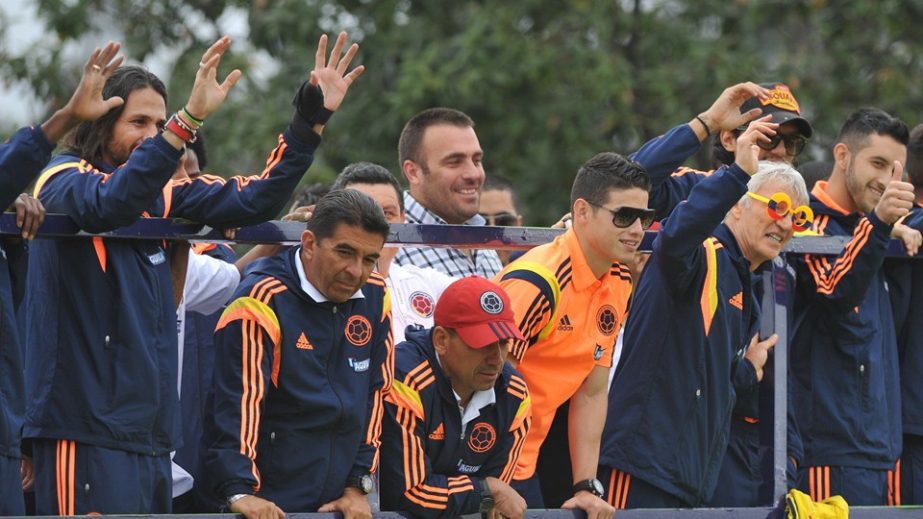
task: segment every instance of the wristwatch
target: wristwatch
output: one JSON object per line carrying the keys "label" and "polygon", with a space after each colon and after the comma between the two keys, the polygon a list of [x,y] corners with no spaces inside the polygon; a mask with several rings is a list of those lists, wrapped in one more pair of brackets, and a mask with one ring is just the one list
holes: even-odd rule
{"label": "wristwatch", "polygon": [[486,478],[480,480],[480,493],[481,499],[480,501],[479,512],[484,513],[490,512],[495,507],[495,501]]}
{"label": "wristwatch", "polygon": [[372,492],[374,488],[374,483],[370,474],[363,474],[358,476],[352,476],[347,479],[346,486],[356,488],[366,495]]}
{"label": "wristwatch", "polygon": [[600,498],[604,496],[604,488],[602,484],[599,480],[594,478],[595,479],[588,479],[580,481],[574,484],[572,489],[575,494],[580,491],[587,491]]}

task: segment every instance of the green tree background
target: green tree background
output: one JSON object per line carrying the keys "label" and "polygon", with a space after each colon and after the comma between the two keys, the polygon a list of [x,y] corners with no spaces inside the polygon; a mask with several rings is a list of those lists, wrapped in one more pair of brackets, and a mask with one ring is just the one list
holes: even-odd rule
{"label": "green tree background", "polygon": [[[38,13],[49,29],[47,41],[23,55],[12,55],[0,47],[0,76],[26,80],[51,109],[66,100],[79,74],[79,62],[62,52],[70,41],[120,39],[130,60],[136,62],[167,48],[177,56],[168,83],[171,109],[185,100],[201,53],[219,33],[222,17],[232,11],[245,14],[249,37],[235,43],[221,70],[241,67],[246,74],[227,104],[207,122],[210,170],[228,174],[258,170],[291,114],[290,98],[313,64],[313,51],[320,33],[346,30],[362,47],[357,60],[368,68],[330,125],[318,161],[305,177],[305,183],[329,180],[346,164],[360,160],[376,161],[398,174],[396,144],[403,123],[415,113],[430,106],[451,106],[465,111],[475,119],[488,174],[502,174],[514,180],[521,191],[529,224],[547,224],[567,209],[568,188],[579,165],[595,153],[606,150],[630,153],[646,140],[704,110],[725,86],[744,80],[788,82],[817,131],[804,160],[825,157],[842,120],[859,106],[878,105],[915,126],[923,107],[923,42],[913,36],[923,17],[923,4],[913,1],[883,0],[872,2],[713,0],[542,0],[449,2],[444,0],[150,0],[38,0]],[[256,61],[273,63],[272,73],[256,78],[246,72]],[[708,167],[706,149],[691,163]]]}

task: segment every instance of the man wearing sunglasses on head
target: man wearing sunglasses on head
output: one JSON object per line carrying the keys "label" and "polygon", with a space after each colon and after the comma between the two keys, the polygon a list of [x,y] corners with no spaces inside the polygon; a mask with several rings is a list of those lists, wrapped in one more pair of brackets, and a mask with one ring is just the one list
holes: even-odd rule
{"label": "man wearing sunglasses on head", "polygon": [[[742,83],[726,88],[709,108],[691,120],[648,142],[631,156],[647,168],[651,176],[651,207],[655,208],[659,219],[668,216],[678,204],[687,198],[693,188],[712,173],[680,166],[697,152],[710,135],[715,134],[713,153],[717,166],[734,164],[736,142],[751,120],[762,115],[771,116],[771,122],[777,125],[767,139],[756,141],[759,160],[791,164],[802,151],[813,132],[811,125],[801,114],[800,104],[787,85],[780,83]],[[759,464],[760,435],[759,414],[759,391],[771,391],[772,380],[768,377],[761,388],[738,388],[728,454],[723,462],[715,494],[707,505],[748,507],[768,504],[771,481],[768,474],[761,474]],[[795,470],[802,453],[801,440],[791,409],[788,436],[790,485],[794,485],[796,477]],[[753,274],[755,282],[761,278],[758,272]],[[761,486],[765,499],[760,500]]]}
{"label": "man wearing sunglasses on head", "polygon": [[648,209],[648,176],[642,167],[620,155],[606,152],[598,154],[581,166],[573,183],[571,197],[573,226],[551,243],[534,248],[506,267],[496,278],[509,295],[516,319],[526,340],[514,341],[509,361],[517,365],[532,393],[533,423],[522,450],[512,485],[526,500],[530,508],[544,508],[539,479],[535,471],[540,448],[548,433],[556,411],[565,402],[570,400],[569,425],[573,494],[561,507],[583,509],[591,519],[612,517],[615,509],[602,500],[603,487],[596,477],[599,448],[607,405],[607,384],[616,336],[625,318],[632,284],[627,262],[632,260],[646,229],[653,221],[653,211]]}
{"label": "man wearing sunglasses on head", "polygon": [[760,339],[756,333],[760,309],[752,290],[751,273],[781,252],[797,227],[804,228],[812,215],[805,206],[808,196],[802,177],[786,163],[758,162],[759,143],[770,141],[778,126],[767,116],[752,122],[736,143],[736,161],[703,180],[663,223],[653,246],[653,253],[638,284],[626,326],[622,354],[609,395],[609,408],[600,457],[599,479],[603,481],[608,502],[617,508],[667,508],[704,506],[714,492],[732,425],[732,410],[738,389],[756,387],[770,348],[776,344],[777,336]]}
{"label": "man wearing sunglasses on head", "polygon": [[889,474],[902,450],[899,369],[896,335],[889,292],[901,287],[887,287],[883,266],[892,226],[911,209],[914,198],[913,185],[902,180],[909,130],[902,121],[878,109],[865,107],[852,114],[843,125],[833,149],[835,165],[829,180],[816,182],[810,204],[816,215],[811,231],[822,236],[852,236],[838,257],[810,255],[797,257],[797,288],[794,305],[795,325],[791,343],[791,377],[794,381],[796,410],[804,439],[804,461],[799,471],[799,488],[819,500],[839,493],[852,505],[886,505],[897,495]]}

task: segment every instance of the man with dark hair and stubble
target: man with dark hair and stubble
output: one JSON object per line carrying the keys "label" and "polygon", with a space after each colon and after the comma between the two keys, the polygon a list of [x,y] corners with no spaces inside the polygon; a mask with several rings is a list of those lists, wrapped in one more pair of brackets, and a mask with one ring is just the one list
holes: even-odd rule
{"label": "man with dark hair and stubble", "polygon": [[[30,255],[28,285],[25,301],[28,399],[24,437],[33,439],[37,514],[68,515],[95,513],[169,513],[171,509],[170,452],[181,445],[177,383],[176,303],[170,261],[172,247],[155,240],[122,240],[98,238],[39,240]],[[327,35],[320,38],[315,67],[295,98],[296,112],[260,176],[171,180],[186,144],[194,140],[199,126],[222,104],[242,73],[235,69],[220,83],[216,71],[232,40],[225,35],[203,54],[188,101],[168,119],[166,91],[160,79],[140,67],[123,67],[113,72],[103,87],[102,98],[125,100],[102,117],[77,127],[65,152],[52,159],[37,182],[35,194],[50,212],[67,214],[83,231],[102,233],[147,217],[182,217],[220,227],[235,227],[264,221],[276,215],[310,164],[325,124],[363,68],[346,71],[358,48],[355,44],[343,55],[346,34],[341,32],[327,61]]]}
{"label": "man with dark hair and stubble", "polygon": [[512,486],[524,497],[531,508],[542,508],[544,504],[536,468],[537,458],[558,408],[569,399],[569,439],[571,456],[572,496],[561,507],[583,509],[590,518],[610,518],[615,510],[601,498],[605,491],[596,476],[601,436],[607,410],[607,385],[617,333],[625,319],[632,283],[627,263],[636,252],[646,229],[653,221],[654,211],[647,208],[649,180],[644,168],[620,155],[607,152],[596,155],[581,166],[573,183],[571,194],[573,226],[551,243],[534,248],[506,267],[497,277],[497,282],[509,293],[516,320],[526,340],[513,341],[510,359],[523,376],[532,394],[533,422],[518,462]]}
{"label": "man with dark hair and stubble", "polygon": [[[407,223],[425,224],[484,225],[486,220],[478,214],[480,194],[485,177],[483,155],[471,118],[460,111],[448,108],[431,108],[414,116],[406,123],[399,140],[399,160],[402,171],[409,184],[409,189],[404,195]],[[405,247],[398,254],[394,262],[400,265],[413,264],[417,266],[434,268],[454,277],[480,275],[489,278],[501,270],[502,265],[496,251],[490,249],[476,250],[463,250],[451,248]]]}
{"label": "man with dark hair and stubble", "polygon": [[[410,265],[398,265],[393,261],[400,248],[386,247],[382,251],[375,270],[385,279],[389,292],[391,307],[391,321],[395,345],[404,342],[405,331],[409,326],[431,328],[436,304],[442,293],[456,279],[435,269]],[[380,204],[389,223],[398,224],[406,222],[401,187],[395,176],[382,166],[366,161],[347,165],[336,179],[333,189],[354,189],[369,195]]]}
{"label": "man with dark hair and stubble", "polygon": [[393,345],[391,337],[389,303],[383,278],[372,272],[390,229],[378,204],[368,196],[351,189],[332,191],[318,202],[302,236],[301,244],[260,262],[244,278],[221,317],[215,333],[216,348],[214,425],[206,464],[214,490],[227,500],[230,511],[243,514],[247,519],[284,518],[286,512],[340,512],[348,519],[372,517],[367,495],[373,488],[371,475],[376,471],[384,394],[390,389],[393,373]]}
{"label": "man with dark hair and stubble", "polygon": [[892,226],[911,209],[914,198],[913,185],[902,180],[909,131],[902,121],[877,108],[863,108],[852,114],[843,125],[833,149],[835,165],[829,180],[816,182],[810,204],[816,216],[810,230],[821,236],[845,236],[851,238],[838,256],[809,255],[797,257],[797,284],[794,305],[795,325],[791,341],[791,375],[793,379],[795,408],[804,440],[804,462],[799,470],[799,488],[818,501],[839,493],[850,505],[886,505],[890,499],[888,469],[893,469],[902,449],[899,368],[894,321],[883,266]]}

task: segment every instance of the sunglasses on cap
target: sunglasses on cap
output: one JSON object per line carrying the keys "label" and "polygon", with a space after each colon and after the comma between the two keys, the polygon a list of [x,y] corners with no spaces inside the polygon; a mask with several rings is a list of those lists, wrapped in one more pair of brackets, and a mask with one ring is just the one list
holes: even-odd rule
{"label": "sunglasses on cap", "polygon": [[770,217],[775,220],[781,220],[791,213],[792,217],[792,228],[796,231],[800,232],[808,228],[814,219],[814,214],[812,209],[805,205],[793,208],[791,199],[788,194],[781,192],[775,193],[769,198],[747,191],[747,196],[759,201],[767,204],[767,212]]}
{"label": "sunglasses on cap", "polygon": [[645,209],[629,207],[620,207],[615,210],[587,201],[589,205],[608,211],[612,214],[612,222],[615,227],[620,228],[627,228],[633,225],[636,220],[640,220],[642,229],[646,230],[652,225],[655,217],[655,210],[645,208]]}
{"label": "sunglasses on cap", "polygon": [[784,146],[787,154],[791,156],[796,156],[800,154],[805,147],[807,140],[801,135],[796,133],[784,135],[780,133],[776,133],[769,141],[763,141],[759,140],[756,142],[757,146],[764,150],[773,150],[778,146],[780,142],[784,142]]}
{"label": "sunglasses on cap", "polygon": [[479,213],[486,221],[486,224],[490,226],[518,226],[518,216],[508,212],[501,212],[493,214]]}

